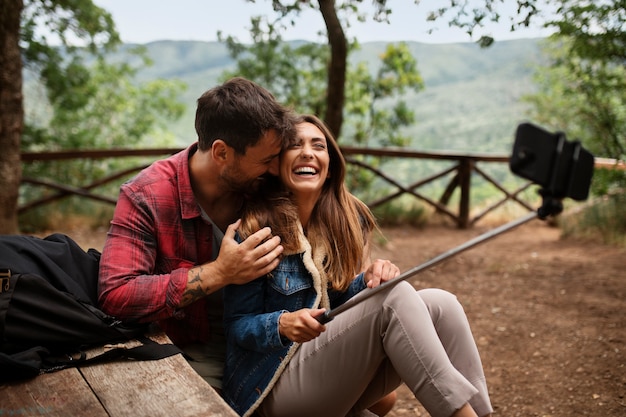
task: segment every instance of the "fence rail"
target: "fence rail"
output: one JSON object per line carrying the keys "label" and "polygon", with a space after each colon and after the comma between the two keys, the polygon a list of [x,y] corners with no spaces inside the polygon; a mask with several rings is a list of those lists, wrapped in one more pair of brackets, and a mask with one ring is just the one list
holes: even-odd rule
{"label": "fence rail", "polygon": [[[513,190],[508,190],[479,165],[489,163],[506,164],[509,160],[509,156],[484,154],[437,152],[423,152],[392,148],[373,148],[341,147],[348,164],[352,164],[369,171],[396,189],[385,196],[366,203],[373,209],[405,194],[409,194],[431,206],[438,212],[451,218],[459,228],[467,228],[509,200],[531,211],[535,209],[519,195],[532,184],[526,183]],[[116,199],[97,193],[97,188],[117,180],[124,179],[148,166],[148,164],[141,164],[134,167],[125,169],[79,187],[71,186],[40,178],[22,177],[22,184],[29,184],[52,190],[50,194],[32,201],[25,202],[18,207],[19,213],[35,208],[72,195],[76,195],[109,204],[116,204]],[[29,152],[22,153],[21,158],[24,165],[38,161],[54,161],[84,159],[92,160],[114,158],[141,157],[163,157],[179,152],[182,148],[154,148],[142,149],[83,150],[33,153]],[[450,161],[453,165],[438,172],[417,180],[408,185],[403,185],[391,175],[360,158],[366,156],[400,159],[417,159]],[[498,201],[485,208],[480,212],[471,217],[471,182],[472,175],[478,176],[501,192],[502,196]],[[446,178],[451,177],[440,197],[436,200],[421,193],[418,189],[437,180]],[[603,158],[595,158],[596,167],[626,169],[624,162]],[[457,189],[461,192],[457,210],[450,208],[452,196]]]}

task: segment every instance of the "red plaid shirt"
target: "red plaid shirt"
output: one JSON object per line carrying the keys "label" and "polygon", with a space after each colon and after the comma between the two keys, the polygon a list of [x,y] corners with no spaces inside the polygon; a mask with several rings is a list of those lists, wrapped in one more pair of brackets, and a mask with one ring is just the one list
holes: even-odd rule
{"label": "red plaid shirt", "polygon": [[182,309],[177,309],[187,282],[188,272],[192,267],[211,261],[213,227],[201,217],[201,212],[192,190],[189,175],[189,158],[197,149],[196,143],[185,150],[166,159],[156,162],[121,187],[120,194],[100,262],[99,299],[102,309],[113,317],[149,322],[157,321],[175,344],[181,346],[193,342],[208,342],[209,336],[207,317],[208,307],[206,298]]}

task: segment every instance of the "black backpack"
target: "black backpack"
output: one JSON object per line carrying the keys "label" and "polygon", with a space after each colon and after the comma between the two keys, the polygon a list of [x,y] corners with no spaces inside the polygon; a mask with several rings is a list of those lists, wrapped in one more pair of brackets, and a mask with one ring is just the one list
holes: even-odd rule
{"label": "black backpack", "polygon": [[[106,314],[97,307],[97,288],[100,253],[94,249],[84,250],[67,235],[54,234],[44,238],[19,235],[0,235],[0,380],[16,380],[35,376],[41,373],[123,357],[135,359],[158,359],[181,352],[174,345],[160,345],[143,336],[148,329],[147,325],[125,323]],[[130,349],[117,348],[91,359],[86,358],[84,349],[105,344],[140,339],[144,345]]]}

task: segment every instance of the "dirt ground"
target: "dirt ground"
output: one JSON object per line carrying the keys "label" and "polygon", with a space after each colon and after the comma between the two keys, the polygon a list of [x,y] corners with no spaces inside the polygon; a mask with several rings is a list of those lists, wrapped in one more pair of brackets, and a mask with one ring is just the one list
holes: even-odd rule
{"label": "dirt ground", "polygon": [[[482,357],[496,417],[573,417],[578,416],[621,417],[626,415],[626,249],[585,242],[561,239],[559,230],[539,220],[534,220],[453,257],[409,279],[416,288],[435,287],[446,289],[456,294],[466,309]],[[404,271],[446,252],[492,229],[478,226],[468,230],[459,230],[449,226],[429,226],[422,229],[404,227],[382,229],[388,242],[375,249],[374,257],[390,259]],[[403,385],[398,392],[398,400],[389,417],[429,416]],[[101,248],[105,230],[95,233],[69,232],[82,246]]]}
{"label": "dirt ground", "polygon": [[[626,249],[561,239],[559,230],[539,220],[533,220],[449,259],[410,279],[416,288],[439,287],[455,293],[465,307],[480,351],[496,416],[553,417],[591,416],[604,417],[626,416]],[[384,230],[389,244],[376,250],[375,256],[392,260],[404,271],[446,252],[492,229],[479,227],[468,230],[459,230],[445,226],[429,226],[423,229],[398,228]],[[429,416],[403,385],[399,390],[398,401],[390,416]]]}

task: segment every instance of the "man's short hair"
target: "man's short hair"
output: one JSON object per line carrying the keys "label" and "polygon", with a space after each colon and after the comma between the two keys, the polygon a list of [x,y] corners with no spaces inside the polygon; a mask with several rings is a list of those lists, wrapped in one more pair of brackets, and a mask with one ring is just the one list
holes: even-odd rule
{"label": "man's short hair", "polygon": [[241,77],[231,79],[220,85],[206,91],[197,101],[197,105],[195,125],[200,150],[208,150],[216,139],[221,139],[239,154],[245,154],[247,147],[255,145],[265,133],[274,129],[285,147],[295,134],[294,115],[290,109],[280,104],[270,92],[261,86],[251,81]]}

